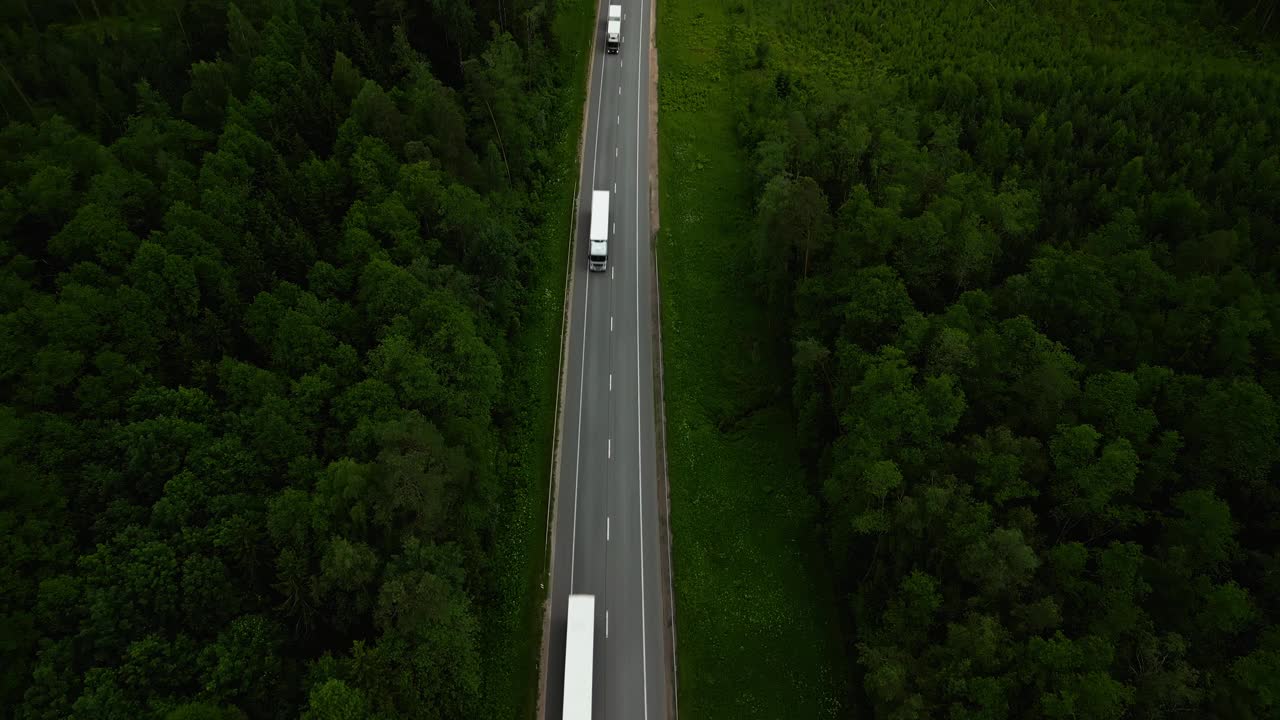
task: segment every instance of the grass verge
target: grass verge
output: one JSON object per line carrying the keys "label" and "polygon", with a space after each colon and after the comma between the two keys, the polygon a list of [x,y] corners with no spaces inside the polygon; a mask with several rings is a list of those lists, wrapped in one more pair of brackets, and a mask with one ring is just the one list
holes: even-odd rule
{"label": "grass verge", "polygon": [[483,631],[484,657],[489,661],[483,678],[489,718],[534,718],[537,703],[543,608],[546,592],[546,513],[555,429],[564,298],[574,196],[579,169],[578,154],[592,28],[596,10],[591,0],[559,0],[554,26],[559,49],[558,62],[564,82],[550,126],[561,131],[550,151],[555,173],[539,191],[543,220],[532,239],[540,248],[532,305],[528,308],[516,347],[520,375],[509,379],[512,400],[517,409],[512,431],[504,440],[503,473],[511,488],[505,515],[509,519],[497,541],[496,559],[501,586],[499,604],[486,616],[493,619]]}
{"label": "grass verge", "polygon": [[662,286],[663,352],[679,659],[680,712],[689,718],[825,718],[840,715],[848,693],[848,663],[842,652],[833,589],[816,533],[817,505],[806,489],[788,402],[789,352],[752,292],[745,272],[751,251],[749,171],[735,135],[734,98],[728,62],[730,44],[742,41],[724,4],[690,0],[663,0],[658,4],[660,189],[661,229],[657,241]]}

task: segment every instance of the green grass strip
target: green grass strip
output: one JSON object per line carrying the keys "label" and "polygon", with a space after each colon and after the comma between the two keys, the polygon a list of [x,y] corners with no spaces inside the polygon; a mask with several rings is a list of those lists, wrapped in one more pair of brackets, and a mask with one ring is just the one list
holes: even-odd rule
{"label": "green grass strip", "polygon": [[834,595],[816,533],[817,506],[806,488],[787,397],[789,351],[751,291],[745,272],[751,250],[749,173],[734,132],[734,98],[726,60],[733,21],[723,4],[689,0],[663,0],[658,4],[660,192],[661,223],[658,244],[662,304],[665,386],[679,662],[680,713],[687,718],[821,718],[838,716],[848,690],[848,664],[842,653]]}

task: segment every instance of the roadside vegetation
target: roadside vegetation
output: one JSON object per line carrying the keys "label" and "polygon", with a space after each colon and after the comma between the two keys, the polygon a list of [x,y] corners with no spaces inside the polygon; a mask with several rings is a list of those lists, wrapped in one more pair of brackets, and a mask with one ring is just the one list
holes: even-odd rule
{"label": "roadside vegetation", "polygon": [[514,342],[519,360],[509,398],[516,411],[502,438],[501,456],[509,463],[505,481],[509,491],[496,515],[506,519],[498,528],[494,554],[500,584],[492,622],[485,627],[486,687],[484,694],[493,701],[492,718],[533,718],[537,711],[544,603],[548,590],[547,506],[556,420],[561,336],[568,255],[571,243],[572,213],[577,184],[580,141],[595,7],[591,0],[556,0],[553,30],[557,87],[550,112],[547,169],[536,201],[535,262],[522,324]]}
{"label": "roadside vegetation", "polygon": [[679,699],[681,716],[703,718],[835,718],[846,682],[836,625],[835,603],[816,531],[818,505],[806,490],[786,379],[790,354],[783,330],[747,283],[751,262],[751,191],[746,154],[737,148],[733,89],[723,81],[729,68],[728,34],[734,23],[723,4],[681,0],[658,2],[660,191],[661,229],[657,238],[661,284],[663,357],[679,660]]}
{"label": "roadside vegetation", "polygon": [[97,3],[8,3],[0,52],[0,442],[0,718],[40,718],[511,718],[532,713],[540,632],[546,498],[566,249],[592,6],[584,0],[420,3],[304,0]]}
{"label": "roadside vegetation", "polygon": [[[738,332],[764,347],[786,342],[788,361],[717,397],[751,361],[740,344],[668,340],[668,375],[706,373],[667,394],[699,387],[699,401],[672,421],[673,482],[682,660],[712,643],[687,610],[707,607],[697,573],[720,572],[714,584],[730,603],[750,603],[761,571],[729,567],[735,546],[703,528],[716,445],[749,424],[715,398],[749,399],[784,384],[794,425],[756,442],[755,453],[797,453],[794,467],[751,464],[722,494],[752,540],[770,527],[749,519],[805,514],[806,500],[789,494],[760,509],[754,497],[804,477],[838,590],[842,649],[855,670],[841,713],[874,718],[1270,718],[1280,711],[1280,491],[1275,480],[1280,451],[1280,67],[1275,50],[1277,3],[893,1],[847,4],[741,1],[666,16],[662,39],[664,168],[664,288],[670,329],[710,316],[705,332]],[[690,708],[759,686],[727,687],[754,658],[746,651],[682,674],[682,702]],[[680,205],[680,184],[721,172],[735,192]],[[738,304],[696,304],[718,287],[750,288],[752,310],[742,322]],[[691,105],[736,113],[693,141]],[[783,615],[794,626],[817,616],[810,601]],[[711,673],[716,684],[686,678],[697,670]]]}

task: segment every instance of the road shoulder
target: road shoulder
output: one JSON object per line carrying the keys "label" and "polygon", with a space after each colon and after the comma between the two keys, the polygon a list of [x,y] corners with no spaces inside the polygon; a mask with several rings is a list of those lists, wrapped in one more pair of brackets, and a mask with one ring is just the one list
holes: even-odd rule
{"label": "road shoulder", "polygon": [[655,444],[655,472],[659,514],[658,520],[661,570],[663,580],[664,660],[667,718],[678,719],[678,664],[674,593],[674,572],[672,558],[672,536],[670,522],[670,493],[666,453],[666,425],[660,281],[657,251],[657,235],[660,228],[658,157],[658,53],[656,45],[657,0],[650,4],[648,43],[649,57],[648,109],[648,162],[651,272],[652,286],[652,329]]}

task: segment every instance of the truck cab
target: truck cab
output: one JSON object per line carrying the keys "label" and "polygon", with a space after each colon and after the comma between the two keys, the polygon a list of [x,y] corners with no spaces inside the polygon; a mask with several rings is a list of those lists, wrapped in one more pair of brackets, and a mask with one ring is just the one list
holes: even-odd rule
{"label": "truck cab", "polygon": [[620,46],[621,36],[621,28],[622,12],[621,5],[609,5],[609,11],[607,23],[606,42],[606,52],[609,54],[618,54]]}

